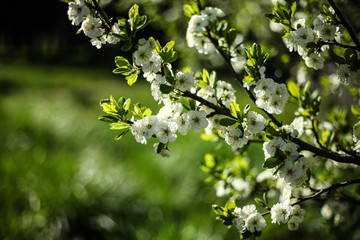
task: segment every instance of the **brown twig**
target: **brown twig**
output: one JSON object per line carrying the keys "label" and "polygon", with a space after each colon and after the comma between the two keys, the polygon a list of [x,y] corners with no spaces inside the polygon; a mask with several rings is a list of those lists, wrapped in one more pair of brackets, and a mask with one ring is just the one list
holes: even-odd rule
{"label": "brown twig", "polygon": [[[319,197],[325,193],[331,192],[332,191],[338,188],[344,187],[349,185],[356,184],[360,183],[360,179],[353,179],[355,180],[350,180],[340,183],[336,183],[327,188],[317,190],[315,191],[317,192],[312,195],[304,197],[300,197],[295,203],[291,204],[291,206],[295,206],[295,205],[299,204],[308,200],[314,199]],[[271,208],[270,211],[263,213],[262,216],[269,215],[271,212]]]}
{"label": "brown twig", "polygon": [[339,18],[341,22],[341,23],[347,30],[351,38],[355,44],[356,46],[356,50],[360,51],[360,43],[356,35],[356,34],[351,26],[347,21],[346,19],[341,12],[334,2],[333,0],[327,0],[330,5],[334,10],[336,14]]}

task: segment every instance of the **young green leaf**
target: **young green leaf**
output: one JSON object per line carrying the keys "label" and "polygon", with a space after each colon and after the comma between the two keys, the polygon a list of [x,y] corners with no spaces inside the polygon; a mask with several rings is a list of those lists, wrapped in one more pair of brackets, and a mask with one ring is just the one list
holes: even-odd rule
{"label": "young green leaf", "polygon": [[236,118],[241,119],[242,115],[241,117],[241,112],[239,104],[237,104],[237,103],[233,101],[233,102],[230,103],[230,111],[231,115],[235,117]]}
{"label": "young green leaf", "polygon": [[222,118],[220,121],[220,125],[225,126],[231,126],[237,123],[239,123],[235,120],[230,118]]}
{"label": "young green leaf", "polygon": [[271,157],[271,158],[266,159],[264,163],[263,162],[263,167],[266,168],[273,168],[283,163],[284,161],[280,159],[275,157]]}
{"label": "young green leaf", "polygon": [[130,86],[136,82],[138,77],[138,72],[134,72],[136,73],[132,73],[131,75],[125,77],[125,79],[126,79],[129,86]]}

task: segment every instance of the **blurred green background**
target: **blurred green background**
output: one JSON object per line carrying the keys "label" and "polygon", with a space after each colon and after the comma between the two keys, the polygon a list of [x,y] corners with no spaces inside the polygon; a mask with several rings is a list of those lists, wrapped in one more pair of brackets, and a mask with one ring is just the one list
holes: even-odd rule
{"label": "blurred green background", "polygon": [[[211,208],[213,203],[222,204],[227,200],[216,198],[213,186],[205,182],[207,175],[201,171],[200,166],[205,152],[214,152],[215,144],[201,141],[199,135],[192,133],[186,136],[179,136],[177,142],[171,146],[172,157],[164,159],[156,155],[151,144],[139,145],[130,134],[120,141],[113,141],[117,133],[109,131],[108,125],[97,120],[98,116],[102,114],[98,104],[100,99],[106,98],[111,94],[116,98],[122,96],[130,97],[133,102],[141,102],[154,109],[159,108],[150,95],[149,86],[143,80],[130,88],[122,78],[112,74],[114,56],[121,54],[118,46],[111,46],[98,50],[90,45],[89,39],[82,34],[76,35],[77,27],[71,26],[66,14],[67,4],[56,1],[28,1],[19,2],[11,1],[2,2],[0,13],[6,21],[1,21],[0,50],[0,135],[2,141],[0,148],[0,239],[185,239],[238,239],[236,229],[229,230],[216,220]],[[209,65],[220,71],[222,80],[228,78],[226,71],[220,66],[206,57],[199,57],[192,49],[188,49],[184,40],[188,20],[182,12],[183,1],[160,0],[136,1],[152,21],[150,28],[141,34],[145,37],[152,35],[164,43],[175,38],[180,56],[178,67],[190,65],[195,71]],[[265,12],[271,11],[270,1],[227,1],[213,0],[211,5],[220,7],[230,14],[229,18],[248,40],[260,40],[264,43],[270,42],[273,36],[268,26],[268,21],[260,16]],[[269,226],[264,232],[264,239],[304,239],[312,239],[322,237],[313,233],[321,223],[315,223],[316,227],[298,232],[289,232],[286,225],[274,228]],[[134,1],[115,1],[105,6],[110,16],[125,15]],[[283,68],[279,78],[286,78],[288,63],[282,63]],[[231,148],[223,148],[223,155],[232,157]],[[261,159],[262,155],[254,158]]]}

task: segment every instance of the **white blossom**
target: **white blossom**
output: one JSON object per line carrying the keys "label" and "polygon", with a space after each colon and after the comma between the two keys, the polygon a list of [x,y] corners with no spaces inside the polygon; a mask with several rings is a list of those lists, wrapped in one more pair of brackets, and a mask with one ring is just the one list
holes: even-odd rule
{"label": "white blossom", "polygon": [[312,68],[316,70],[321,69],[325,66],[324,65],[325,59],[319,54],[315,53],[311,53],[310,55],[305,57],[305,64],[310,68]]}
{"label": "white blossom", "polygon": [[266,94],[270,94],[268,95],[274,94],[276,90],[276,86],[274,80],[270,78],[263,78],[256,82],[256,88],[255,86],[254,91],[255,93],[257,98],[261,97]]}
{"label": "white blossom", "polygon": [[246,121],[247,126],[246,128],[250,133],[255,135],[256,134],[263,130],[265,128],[265,124],[266,120],[262,115],[257,113],[253,111],[251,111],[247,114]]}
{"label": "white blossom", "polygon": [[276,137],[269,142],[265,142],[263,145],[263,150],[265,155],[265,159],[276,156],[275,155],[276,149],[278,148],[283,151],[286,144],[286,142],[280,137]]}
{"label": "white blossom", "polygon": [[177,137],[176,133],[177,129],[177,125],[175,122],[167,121],[160,121],[159,124],[158,131],[156,132],[156,136],[159,140],[160,142],[165,144],[169,142],[173,142],[175,141]]}
{"label": "white blossom", "polygon": [[331,25],[327,24],[319,28],[316,32],[319,38],[326,42],[331,41],[333,41],[335,38],[337,30],[337,27],[335,25]]}
{"label": "white blossom", "polygon": [[144,117],[141,121],[141,123],[143,130],[143,136],[148,139],[152,137],[158,130],[159,125],[158,121],[157,116],[151,115],[153,116],[148,116]]}
{"label": "white blossom", "polygon": [[313,29],[309,28],[298,28],[297,30],[293,31],[291,31],[292,36],[293,34],[295,44],[305,47],[307,44],[313,41],[314,41],[314,34]]}
{"label": "white blossom", "polygon": [[353,71],[351,70],[349,65],[345,64],[340,64],[336,72],[338,78],[342,83],[347,85],[351,85],[355,83],[359,83],[360,71],[360,70],[356,71]]}
{"label": "white blossom", "polygon": [[226,186],[226,182],[223,180],[221,180],[215,184],[216,192],[216,196],[219,197],[223,197],[229,195],[231,193],[231,189],[227,187]]}
{"label": "white blossom", "polygon": [[211,21],[213,21],[217,19],[217,18],[224,17],[225,15],[225,14],[221,9],[212,7],[205,7],[205,9],[201,11],[201,13],[207,15],[208,19]]}
{"label": "white blossom", "polygon": [[293,120],[293,122],[289,125],[293,126],[294,129],[298,132],[298,136],[296,137],[301,137],[304,132],[305,126],[306,126],[306,122],[304,121],[303,117],[298,117]]}
{"label": "white blossom", "polygon": [[234,218],[233,221],[233,225],[235,225],[235,226],[238,230],[240,232],[244,231],[246,229],[245,227],[245,223],[246,225],[245,219],[237,217],[238,218]]}
{"label": "white blossom", "polygon": [[243,218],[246,218],[253,214],[259,213],[258,212],[255,205],[253,204],[249,204],[251,205],[247,205],[243,207],[239,213],[239,216]]}
{"label": "white blossom", "polygon": [[292,218],[288,221],[288,228],[290,231],[294,231],[298,229],[299,225],[299,222],[298,222]]}
{"label": "white blossom", "polygon": [[302,163],[297,163],[295,164],[291,161],[285,161],[285,165],[281,168],[279,172],[279,176],[282,178],[284,178],[287,183],[290,183],[295,180],[301,177],[302,173]]}
{"label": "white blossom", "polygon": [[251,192],[251,188],[249,182],[239,178],[235,178],[237,179],[232,179],[231,182],[232,187],[236,190],[238,195],[242,198],[245,198],[249,196]]}
{"label": "white blossom", "polygon": [[295,221],[299,223],[303,222],[305,213],[305,210],[300,207],[300,205],[296,205],[292,207],[293,211],[291,220]]}
{"label": "white blossom", "polygon": [[188,120],[189,118],[187,113],[183,113],[185,114],[178,115],[175,119],[176,124],[177,122],[178,128],[178,132],[182,134],[182,135],[186,135],[191,128],[189,120]]}
{"label": "white blossom", "polygon": [[262,215],[259,213],[253,213],[246,219],[245,223],[245,227],[251,232],[260,231],[266,226],[266,222]]}
{"label": "white blossom", "polygon": [[222,103],[223,104],[227,107],[229,107],[231,102],[236,101],[235,93],[235,89],[232,86],[232,85],[224,81],[219,80],[217,83],[216,90],[216,96],[221,99]]}
{"label": "white blossom", "polygon": [[133,55],[135,59],[135,64],[139,66],[141,66],[146,64],[151,61],[150,60],[153,55],[152,54],[152,50],[150,50],[147,48],[138,48],[134,53]]}
{"label": "white blossom", "polygon": [[84,17],[88,15],[90,12],[90,11],[86,6],[84,0],[76,0],[74,1],[69,3],[67,12],[69,20],[71,21],[72,25],[78,25],[83,21]]}
{"label": "white blossom", "polygon": [[188,72],[184,73],[182,72],[178,72],[176,75],[175,79],[175,83],[174,87],[182,91],[187,91],[191,89],[192,88],[196,87],[196,85],[194,75],[192,72]]}
{"label": "white blossom", "polygon": [[192,16],[189,22],[188,28],[190,32],[200,33],[203,31],[205,31],[205,27],[208,26],[208,17],[207,19],[206,15],[200,14],[202,15],[197,14]]}
{"label": "white blossom", "polygon": [[81,29],[84,33],[84,34],[90,38],[94,38],[99,37],[102,35],[104,30],[101,28],[102,24],[102,23],[101,19],[92,17],[91,15],[88,15],[84,21],[82,22],[80,30]]}
{"label": "white blossom", "polygon": [[198,132],[203,128],[205,128],[208,126],[208,122],[206,116],[207,115],[205,111],[201,110],[202,111],[196,111],[192,110],[187,113],[190,126],[193,131]]}
{"label": "white blossom", "polygon": [[146,144],[146,139],[144,135],[143,134],[143,125],[141,120],[137,120],[139,121],[135,121],[131,127],[131,132],[132,134],[135,138],[137,142],[144,144]]}
{"label": "white blossom", "polygon": [[226,129],[225,138],[226,143],[228,144],[234,149],[240,148],[244,146],[248,141],[248,139],[246,138],[244,133],[238,128],[231,127],[227,127]]}
{"label": "white blossom", "polygon": [[271,211],[271,215],[272,223],[278,223],[278,224],[287,222],[289,218],[292,213],[292,207],[288,205],[288,204],[284,202],[285,203],[278,203],[272,206]]}

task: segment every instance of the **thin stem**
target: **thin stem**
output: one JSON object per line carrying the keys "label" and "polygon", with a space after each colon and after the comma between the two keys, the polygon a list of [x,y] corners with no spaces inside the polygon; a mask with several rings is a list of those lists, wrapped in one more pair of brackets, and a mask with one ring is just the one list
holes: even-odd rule
{"label": "thin stem", "polygon": [[[256,101],[256,99],[252,92],[244,87],[242,83],[242,79],[240,77],[236,72],[231,63],[230,58],[226,53],[219,49],[218,48],[218,43],[216,39],[212,37],[209,29],[207,29],[207,36],[212,43],[215,47],[225,62],[230,71],[242,88],[247,94],[251,100],[255,103]],[[281,127],[282,125],[282,123],[277,120],[273,115],[264,110],[263,110],[266,115],[278,126]]]}
{"label": "thin stem", "polygon": [[316,130],[315,123],[316,120],[314,118],[310,118],[310,119],[312,126],[312,131],[316,140],[317,144],[321,147],[319,148],[326,149],[326,147],[322,145],[322,143],[320,141],[318,134]]}
{"label": "thin stem", "polygon": [[[291,206],[295,206],[295,205],[299,204],[308,200],[314,199],[319,197],[325,193],[331,192],[332,191],[338,188],[344,187],[349,185],[356,184],[360,183],[360,179],[355,179],[353,180],[349,180],[344,182],[338,183],[336,183],[327,188],[316,190],[316,193],[312,195],[304,197],[300,197],[295,203],[291,204]],[[262,216],[269,215],[271,212],[271,208],[270,211],[263,213]]]}
{"label": "thin stem", "polygon": [[100,7],[97,1],[98,0],[92,0],[93,3],[96,11],[97,11],[105,22],[109,29],[111,29],[112,25],[108,17]]}
{"label": "thin stem", "polygon": [[356,46],[356,50],[360,51],[360,43],[356,35],[356,34],[351,26],[344,17],[339,9],[336,5],[333,0],[327,0],[331,7],[332,7],[339,18],[341,22],[341,23],[347,30],[349,34]]}
{"label": "thin stem", "polygon": [[209,115],[212,115],[210,116],[219,115],[223,115],[227,116],[231,118],[234,118],[234,116],[232,116],[229,109],[219,107],[212,103],[192,93],[188,91],[183,91],[177,90],[182,93],[183,96],[191,98],[214,110],[215,110],[215,113]]}
{"label": "thin stem", "polygon": [[329,42],[319,41],[320,44],[324,45],[328,45],[337,46],[345,48],[350,48],[356,50],[358,50],[358,47],[356,46],[347,45],[343,44],[340,43],[335,41],[336,42]]}

